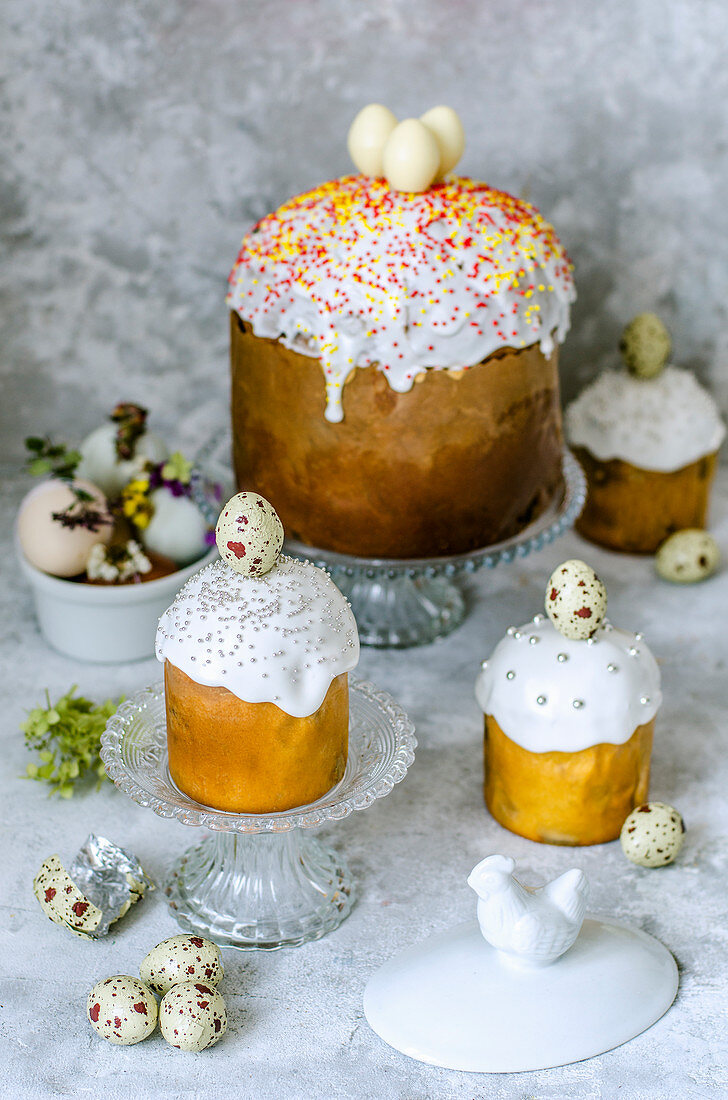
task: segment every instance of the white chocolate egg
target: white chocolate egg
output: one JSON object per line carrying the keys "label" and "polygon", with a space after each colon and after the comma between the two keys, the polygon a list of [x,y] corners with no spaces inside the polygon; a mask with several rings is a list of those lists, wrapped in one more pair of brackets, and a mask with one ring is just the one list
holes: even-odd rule
{"label": "white chocolate egg", "polygon": [[208,524],[194,501],[187,496],[175,496],[167,486],[161,486],[149,495],[154,510],[147,527],[140,530],[139,536],[146,549],[169,558],[180,566],[188,564],[200,558],[208,548],[206,540]]}
{"label": "white chocolate egg", "polygon": [[545,599],[545,608],[554,626],[566,639],[585,640],[592,636],[601,624],[606,612],[607,602],[606,588],[591,567],[581,560],[573,559],[564,562],[555,569],[548,581]]}
{"label": "white chocolate egg", "polygon": [[115,975],[97,983],[90,992],[87,999],[87,1015],[92,1027],[104,1039],[116,1045],[133,1045],[147,1038],[155,1029],[158,1016],[157,1002],[153,994],[139,979],[126,975]]}
{"label": "white chocolate egg", "polygon": [[382,156],[384,147],[391,133],[397,125],[397,118],[385,105],[373,103],[363,108],[356,116],[350,127],[347,138],[347,146],[351,159],[362,174],[376,178],[383,176],[383,167]]}
{"label": "white chocolate egg", "polygon": [[171,988],[179,983],[198,982],[216,986],[224,976],[220,949],[212,941],[196,935],[180,934],[161,942],[149,952],[140,965],[140,978],[156,994],[163,996]]}
{"label": "white chocolate egg", "polygon": [[626,819],[620,833],[620,843],[625,856],[637,865],[650,868],[664,866],[672,862],[680,852],[684,840],[685,826],[682,818],[678,811],[664,803],[655,801],[643,804],[634,809]]}
{"label": "white chocolate egg", "polygon": [[227,1025],[226,1006],[223,997],[212,985],[200,982],[185,982],[174,986],[166,993],[160,1004],[159,1013],[161,1031],[167,1042],[181,1050],[199,1052],[216,1043],[223,1036]]}
{"label": "white chocolate egg", "polygon": [[655,564],[656,570],[662,578],[672,582],[685,584],[698,582],[711,576],[717,569],[720,559],[720,551],[716,540],[704,530],[695,528],[687,528],[670,535],[661,545],[656,553]]}
{"label": "white chocolate egg", "polygon": [[253,492],[240,492],[230,499],[221,511],[216,528],[216,540],[220,555],[238,573],[253,577],[259,577],[270,571],[277,562],[283,544],[284,532],[280,519],[271,504],[263,497]]}
{"label": "white chocolate egg", "polygon": [[464,152],[465,144],[465,136],[463,126],[459,116],[452,108],[440,104],[420,116],[420,120],[434,134],[439,148],[440,158],[438,178],[443,177],[455,167]]}
{"label": "white chocolate egg", "polygon": [[391,188],[399,191],[415,193],[422,192],[428,189],[438,174],[440,163],[440,151],[437,139],[431,130],[418,119],[410,118],[399,123],[389,136],[383,151],[383,171]]}
{"label": "white chocolate egg", "polygon": [[[109,544],[113,530],[113,521],[109,515],[106,498],[96,486],[82,479],[76,479],[70,484],[90,494],[93,499],[87,505],[77,501],[68,483],[58,479],[50,479],[35,487],[24,499],[20,507],[17,523],[17,536],[26,559],[39,570],[60,577],[71,577],[84,572],[90,549],[98,543]],[[89,508],[97,515],[93,530],[86,526],[65,526],[61,520],[53,519],[53,513],[63,513],[72,506],[71,517],[79,517]]]}
{"label": "white chocolate egg", "polygon": [[163,441],[153,433],[145,432],[136,441],[132,458],[127,460],[118,458],[116,447],[117,424],[109,421],[92,432],[81,444],[79,449],[83,458],[77,469],[78,476],[87,478],[102,489],[107,496],[114,497],[119,495],[126,484],[149,462],[156,464],[165,460],[169,453]]}

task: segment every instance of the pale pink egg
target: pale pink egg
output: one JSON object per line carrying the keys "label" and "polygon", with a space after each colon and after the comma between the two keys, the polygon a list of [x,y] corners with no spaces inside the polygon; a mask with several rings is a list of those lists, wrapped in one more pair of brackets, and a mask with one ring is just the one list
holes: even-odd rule
{"label": "pale pink egg", "polygon": [[[40,571],[61,577],[70,577],[84,572],[91,547],[99,543],[109,544],[113,529],[113,521],[109,514],[107,501],[102,492],[90,482],[79,478],[70,484],[57,479],[51,479],[35,487],[24,499],[20,507],[17,523],[17,534],[20,546],[27,560]],[[92,500],[86,503],[78,502],[70,485],[90,493]],[[52,516],[67,512],[67,521]],[[77,522],[85,513],[89,522]]]}

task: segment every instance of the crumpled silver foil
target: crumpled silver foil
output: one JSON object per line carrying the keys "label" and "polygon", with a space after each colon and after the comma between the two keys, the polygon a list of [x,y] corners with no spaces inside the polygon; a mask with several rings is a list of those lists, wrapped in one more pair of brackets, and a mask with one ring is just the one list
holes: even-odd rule
{"label": "crumpled silver foil", "polygon": [[102,911],[102,920],[90,936],[96,938],[107,934],[111,924],[124,915],[147,891],[156,889],[154,883],[145,872],[136,856],[111,842],[106,838],[91,833],[67,870],[72,879],[89,900]]}

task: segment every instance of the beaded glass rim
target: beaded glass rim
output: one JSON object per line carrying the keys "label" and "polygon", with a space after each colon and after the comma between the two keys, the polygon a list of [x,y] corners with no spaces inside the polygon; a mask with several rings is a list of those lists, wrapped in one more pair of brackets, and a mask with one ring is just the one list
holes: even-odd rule
{"label": "beaded glass rim", "polygon": [[538,551],[559,537],[574,524],[586,501],[586,478],[580,464],[571,451],[565,448],[562,455],[563,483],[562,492],[542,515],[519,534],[501,542],[463,554],[419,559],[385,559],[363,558],[307,546],[293,540],[285,540],[284,551],[295,557],[309,560],[333,575],[342,574],[349,577],[362,576],[372,578],[408,576],[413,579],[421,577],[453,577],[463,574],[472,574],[482,568],[493,568],[501,562],[508,563]]}
{"label": "beaded glass rim", "polygon": [[102,737],[101,757],[109,777],[119,789],[140,805],[151,808],[158,816],[217,831],[248,833],[285,832],[294,828],[309,828],[345,818],[355,811],[368,808],[376,799],[384,797],[403,779],[414,760],[417,743],[414,724],[400,705],[387,693],[369,682],[350,679],[350,710],[349,755],[346,771],[341,781],[317,802],[272,814],[238,814],[207,807],[188,797],[175,786],[169,775],[167,760],[164,691],[162,684],[141,689],[123,703],[108,721]]}

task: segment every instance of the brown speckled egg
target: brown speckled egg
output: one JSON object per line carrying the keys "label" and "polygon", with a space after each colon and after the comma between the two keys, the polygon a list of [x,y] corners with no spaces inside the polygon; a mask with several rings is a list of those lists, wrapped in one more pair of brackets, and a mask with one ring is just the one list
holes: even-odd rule
{"label": "brown speckled egg", "polygon": [[220,950],[215,943],[197,935],[181,934],[172,937],[155,946],[145,957],[140,966],[140,978],[160,997],[177,984],[193,981],[197,981],[216,986],[223,977],[223,968]]}
{"label": "brown speckled egg", "polygon": [[671,535],[662,543],[657,552],[655,560],[655,566],[658,573],[663,579],[676,583],[686,584],[699,582],[711,576],[717,569],[720,558],[720,551],[714,538],[704,530],[695,528],[686,528]]}
{"label": "brown speckled egg", "polygon": [[653,868],[667,865],[673,861],[679,853],[683,843],[685,828],[683,820],[678,811],[664,803],[655,801],[643,804],[632,811],[625,821],[620,834],[620,841],[623,852],[631,861],[643,867]]}
{"label": "brown speckled egg", "polygon": [[[71,577],[84,572],[91,548],[98,543],[109,544],[113,530],[113,521],[109,513],[106,499],[99,489],[87,481],[78,478],[71,485],[91,495],[92,501],[85,503],[78,502],[69,485],[58,479],[51,479],[35,487],[24,499],[20,507],[17,523],[17,536],[26,559],[38,570],[59,577]],[[52,516],[67,512],[70,507],[70,525]],[[85,514],[91,526],[74,522]]]}
{"label": "brown speckled egg", "polygon": [[283,526],[273,507],[265,498],[254,492],[241,492],[232,497],[222,509],[216,527],[216,540],[220,556],[237,572],[245,576],[257,577],[269,572],[278,561],[284,538]]}
{"label": "brown speckled egg", "polygon": [[186,982],[175,986],[166,993],[160,1005],[159,1015],[162,1034],[171,1045],[185,1051],[198,1052],[218,1042],[226,1030],[227,1022],[225,1001],[219,992],[211,985],[198,982]]}
{"label": "brown speckled egg", "polygon": [[581,560],[573,559],[564,562],[555,569],[546,585],[545,608],[554,626],[565,637],[576,640],[584,640],[592,636],[600,625],[606,612],[607,602],[606,588],[593,569]]}
{"label": "brown speckled egg", "polygon": [[133,1045],[148,1037],[155,1029],[158,1016],[157,1002],[151,991],[139,979],[126,975],[115,975],[97,983],[90,992],[87,999],[87,1015],[92,1027],[104,1039],[116,1045]]}

